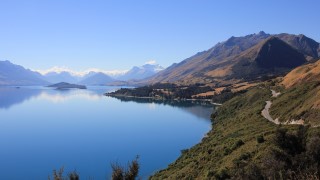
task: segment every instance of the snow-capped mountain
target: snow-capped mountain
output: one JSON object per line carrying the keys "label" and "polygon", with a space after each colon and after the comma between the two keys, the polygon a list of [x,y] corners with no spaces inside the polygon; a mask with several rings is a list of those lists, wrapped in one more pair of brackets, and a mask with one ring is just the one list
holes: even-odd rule
{"label": "snow-capped mountain", "polygon": [[162,70],[164,70],[165,69],[161,66],[157,64],[146,64],[140,67],[135,66],[126,73],[123,75],[118,77],[117,79],[126,81],[127,80],[137,80],[144,79],[148,77],[152,76]]}
{"label": "snow-capped mountain", "polygon": [[88,85],[105,85],[114,81],[115,81],[114,79],[109,76],[103,73],[99,72],[97,73],[95,73],[91,75],[79,82],[79,84]]}
{"label": "snow-capped mountain", "polygon": [[[81,83],[89,85],[105,84],[110,82],[119,80],[123,81],[132,80],[138,80],[146,78],[151,76],[164,69],[163,67],[158,64],[154,61],[150,61],[143,65],[139,67],[135,66],[129,70],[103,70],[95,68],[91,68],[83,71],[75,71],[71,69],[64,67],[55,67],[45,70],[35,70],[44,76],[45,80],[51,83],[65,82],[72,83]],[[92,81],[92,83],[89,82]]]}
{"label": "snow-capped mountain", "polygon": [[73,75],[69,72],[65,71],[61,72],[50,72],[44,75],[43,75],[45,79],[45,80],[51,83],[57,83],[62,82],[75,83],[79,81],[79,77]]}

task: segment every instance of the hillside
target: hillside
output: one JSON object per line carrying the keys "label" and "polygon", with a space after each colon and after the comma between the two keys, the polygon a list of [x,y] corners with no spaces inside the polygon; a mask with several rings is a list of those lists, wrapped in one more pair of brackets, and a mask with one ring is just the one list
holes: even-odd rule
{"label": "hillside", "polygon": [[318,177],[319,167],[317,162],[320,160],[316,154],[320,151],[319,143],[320,139],[317,134],[320,130],[319,128],[310,128],[309,126],[287,125],[279,126],[263,118],[261,112],[265,105],[267,100],[271,98],[270,88],[275,88],[268,83],[251,89],[246,93],[235,97],[223,104],[212,117],[213,128],[202,140],[198,145],[186,150],[181,150],[181,156],[167,168],[158,172],[151,177],[151,179],[305,179]]}
{"label": "hillside", "polygon": [[[241,37],[232,37],[225,41],[218,44],[206,51],[201,52],[177,64],[174,64],[156,75],[144,81],[144,83],[172,82],[184,84],[207,83],[221,84],[222,83],[227,84],[242,81],[243,76],[237,72],[239,66],[234,68],[234,65],[240,61],[245,61],[244,58],[251,61],[254,60],[262,43],[266,41],[271,37],[276,37],[291,46],[291,51],[296,53],[292,53],[290,57],[286,57],[284,53],[278,57],[284,57],[283,61],[293,62],[291,58],[296,54],[298,59],[300,59],[302,53],[305,59],[304,61],[317,59],[319,56],[316,51],[319,47],[319,43],[303,35],[280,34],[274,35],[267,34],[263,32],[257,34],[253,34]],[[274,68],[278,68],[277,63],[273,68],[263,69],[262,73],[258,73],[258,79],[265,75],[274,74]],[[292,67],[296,67],[297,64],[293,63],[291,66],[287,66],[286,69],[282,69],[278,74],[288,72]],[[262,69],[257,69],[253,72],[251,67],[251,72],[246,72],[247,75],[258,72]],[[282,53],[281,48],[277,52]],[[245,66],[247,64],[241,64]],[[282,68],[281,64],[279,68]]]}
{"label": "hillside", "polygon": [[[212,116],[213,129],[205,136],[199,144],[187,150],[182,150],[179,158],[165,169],[158,172],[151,177],[151,179],[271,179],[318,179],[320,169],[318,152],[320,152],[320,139],[319,135],[320,131],[320,92],[320,61],[300,66],[294,69],[283,78],[277,78],[250,88],[246,93],[238,95],[223,104]],[[284,123],[281,126],[269,121],[262,116],[262,111],[266,105],[266,101],[271,102],[270,114],[274,119],[277,118],[280,123]],[[261,45],[262,50],[257,54],[250,52],[260,58],[264,58],[265,49],[273,51],[267,43]],[[293,52],[289,47],[282,45],[278,42],[282,46],[281,50]],[[302,121],[304,126],[296,125],[292,122],[297,120]],[[280,41],[276,38],[270,38],[271,41]],[[280,93],[271,93],[272,89]],[[284,67],[288,64],[277,64]],[[267,64],[262,64],[262,66],[270,66]]]}
{"label": "hillside", "polygon": [[48,83],[49,82],[45,81],[41,74],[32,71],[21,66],[17,65],[14,64],[9,61],[0,61],[0,85],[47,85]]}
{"label": "hillside", "polygon": [[303,83],[309,82],[320,81],[320,61],[316,61],[318,62],[308,64],[303,66],[297,67],[297,68],[293,70],[285,76],[282,82],[283,85],[287,88],[291,87],[298,84]]}
{"label": "hillside", "polygon": [[293,70],[289,73],[280,81],[279,85],[283,85],[282,91],[280,96],[273,100],[273,103],[271,107],[270,112],[273,117],[278,118],[280,122],[290,122],[294,120],[297,121],[297,120],[304,121],[305,124],[309,124],[312,126],[319,126],[320,124],[320,85],[320,61],[317,62],[298,67]]}

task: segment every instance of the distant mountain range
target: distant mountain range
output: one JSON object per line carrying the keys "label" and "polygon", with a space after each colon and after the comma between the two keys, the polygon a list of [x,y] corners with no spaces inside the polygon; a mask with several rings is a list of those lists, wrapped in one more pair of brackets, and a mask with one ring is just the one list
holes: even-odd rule
{"label": "distant mountain range", "polygon": [[272,35],[262,31],[256,34],[253,34],[242,37],[232,37],[227,40],[216,45],[206,51],[200,52],[191,57],[186,59],[179,63],[173,65],[153,76],[145,80],[137,82],[139,84],[152,84],[162,82],[166,82],[182,84],[208,83],[219,84],[228,84],[240,81],[259,79],[266,77],[279,75],[289,71],[293,68],[309,61],[318,59],[320,55],[319,43],[303,35],[294,35],[285,33]]}
{"label": "distant mountain range", "polygon": [[163,70],[165,69],[161,66],[157,64],[146,64],[140,67],[135,66],[127,72],[124,74],[118,77],[117,79],[125,81],[130,80],[135,80],[144,79],[148,77],[150,77]]}
{"label": "distant mountain range", "polygon": [[44,79],[51,83],[67,82],[71,83],[75,83],[79,81],[79,78],[75,76],[74,77],[71,73],[64,71],[62,72],[50,72],[46,74],[43,75]]}
{"label": "distant mountain range", "polygon": [[91,85],[122,84],[141,85],[145,84],[164,83],[168,82],[187,85],[199,83],[204,84],[212,84],[218,86],[244,81],[251,81],[268,78],[284,74],[296,67],[319,59],[320,55],[320,47],[318,42],[302,34],[296,35],[283,33],[270,35],[262,31],[261,32],[241,37],[232,37],[225,41],[217,44],[208,50],[198,53],[178,63],[176,63],[165,69],[159,65],[152,62],[139,67],[136,66],[127,71],[118,71],[108,72],[94,69],[79,73],[67,69],[63,70],[59,69],[46,71],[41,71],[35,72],[13,64],[8,61],[0,61],[0,85],[32,85],[64,82]]}
{"label": "distant mountain range", "polygon": [[98,73],[94,73],[94,74],[86,78],[85,78],[79,82],[79,84],[90,85],[105,85],[114,81],[116,80],[111,77],[103,73],[99,72]]}
{"label": "distant mountain range", "polygon": [[86,73],[82,73],[83,75],[76,74],[70,71],[65,70],[67,71],[54,72],[56,71],[48,72],[43,75],[48,82],[55,83],[62,82],[77,83],[87,85],[104,85],[117,81],[139,80],[147,78],[154,75],[164,69],[163,67],[157,64],[153,63],[151,64],[146,64],[142,66],[138,67],[139,66],[135,66],[129,70],[124,72],[123,71],[119,71],[119,73],[110,73],[96,70],[94,71],[89,71]]}
{"label": "distant mountain range", "polygon": [[37,72],[32,71],[21,66],[10,63],[12,62],[6,61],[0,61],[0,85],[44,85],[49,84],[49,82],[45,80],[41,74]]}
{"label": "distant mountain range", "polygon": [[54,68],[41,74],[40,72],[30,70],[18,65],[13,64],[9,61],[0,61],[0,85],[44,85],[53,84],[61,82],[75,83],[79,84],[88,85],[106,85],[109,83],[116,81],[139,80],[149,77],[164,69],[164,68],[159,65],[154,63],[150,64],[146,64],[140,67],[135,66],[131,69],[125,72],[121,71],[113,72],[110,73],[106,72],[100,72],[97,70],[88,71],[83,73],[76,73],[68,69],[62,69]]}

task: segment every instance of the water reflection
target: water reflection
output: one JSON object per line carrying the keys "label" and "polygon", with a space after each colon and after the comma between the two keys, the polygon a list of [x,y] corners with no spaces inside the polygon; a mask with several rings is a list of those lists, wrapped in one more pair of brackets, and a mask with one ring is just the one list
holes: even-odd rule
{"label": "water reflection", "polygon": [[68,90],[69,89],[64,90],[60,90],[51,88],[36,86],[15,87],[11,87],[0,87],[0,109],[10,109],[13,105],[17,105],[34,98],[43,99],[56,103],[60,102],[64,102],[70,99],[77,98],[83,98],[89,100],[97,100],[103,96],[103,93],[116,90],[118,87],[97,87],[93,86],[85,90],[76,89]]}
{"label": "water reflection", "polygon": [[[59,90],[50,88],[42,87],[33,87],[0,87],[0,109],[8,109],[15,105],[20,104],[33,98],[47,100],[54,103],[59,103],[67,101],[76,98],[81,98],[86,99],[92,101],[98,100],[104,97],[104,93],[116,90],[119,87],[95,86],[89,87],[85,90],[80,89],[64,90]],[[155,109],[157,104],[166,105],[179,108],[181,110],[185,111],[194,115],[199,118],[208,120],[212,112],[217,108],[209,102],[203,101],[188,101],[166,100],[157,100],[145,98],[119,97],[115,97],[122,102],[128,102],[143,103],[148,105],[149,109]]]}
{"label": "water reflection", "polygon": [[20,88],[14,87],[1,87],[0,90],[0,109],[9,109],[11,106],[22,103],[34,97],[39,96],[40,93],[41,95],[41,90],[39,89]]}
{"label": "water reflection", "polygon": [[93,101],[94,100],[98,100],[101,98],[101,94],[97,94],[93,92],[82,90],[62,90],[64,91],[58,90],[54,90],[56,91],[42,91],[40,95],[36,98],[43,99],[56,103],[64,102],[75,98],[81,98]]}

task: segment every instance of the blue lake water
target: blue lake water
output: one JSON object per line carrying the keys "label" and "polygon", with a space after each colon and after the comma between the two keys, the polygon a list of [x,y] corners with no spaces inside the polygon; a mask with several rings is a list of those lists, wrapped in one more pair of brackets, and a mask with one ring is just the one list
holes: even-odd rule
{"label": "blue lake water", "polygon": [[138,155],[141,168],[139,175],[144,179],[156,171],[166,167],[180,155],[180,151],[197,144],[210,129],[211,125],[209,117],[213,109],[211,105],[187,102],[156,102],[146,99],[120,99],[103,96],[105,92],[113,90],[117,87],[90,87],[86,90],[58,90],[40,87],[0,87],[0,179],[46,179],[52,174],[52,170],[64,167],[66,173],[76,169],[82,179],[109,179],[111,175],[110,162],[117,162],[124,164],[133,159]]}

